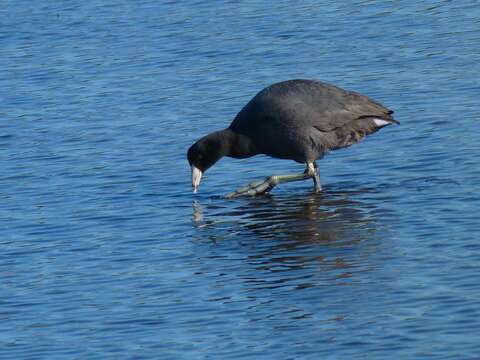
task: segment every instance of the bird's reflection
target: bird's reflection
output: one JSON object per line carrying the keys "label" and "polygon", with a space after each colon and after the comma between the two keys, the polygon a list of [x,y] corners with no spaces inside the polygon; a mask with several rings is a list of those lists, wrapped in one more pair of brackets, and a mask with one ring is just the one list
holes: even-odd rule
{"label": "bird's reflection", "polygon": [[[355,284],[358,275],[376,269],[371,255],[378,252],[379,236],[375,236],[376,224],[374,217],[376,208],[364,200],[363,193],[369,189],[354,192],[336,191],[328,187],[322,194],[282,194],[233,200],[209,199],[202,204],[198,201],[193,204],[193,222],[199,231],[197,233],[202,245],[199,252],[203,252],[205,239],[215,241],[217,245],[207,251],[203,262],[213,265],[207,268],[219,272],[218,283],[224,284],[224,274],[233,272],[241,284],[240,294],[246,294],[249,298],[267,301],[268,307],[255,302],[250,321],[262,321],[273,316],[283,319],[289,316],[295,325],[299,320],[308,321],[312,314],[309,305],[304,306],[303,296],[317,297],[329,295],[331,300],[345,293],[344,286]],[[288,315],[281,306],[278,310],[272,310],[273,302],[291,298],[296,312]],[[326,318],[340,320],[348,316],[348,310],[338,308]],[[271,294],[280,295],[272,298]],[[280,296],[289,293],[286,297]]]}
{"label": "bird's reflection", "polygon": [[262,239],[291,240],[290,246],[297,246],[310,243],[336,244],[360,240],[359,235],[363,232],[358,229],[369,227],[372,231],[373,225],[371,214],[372,207],[352,199],[357,193],[349,192],[328,191],[321,194],[301,194],[247,198],[235,201],[227,200],[220,200],[204,205],[197,201],[193,202],[193,222],[196,226],[219,230],[225,230],[229,233],[234,234],[241,233],[247,235],[248,232]]}

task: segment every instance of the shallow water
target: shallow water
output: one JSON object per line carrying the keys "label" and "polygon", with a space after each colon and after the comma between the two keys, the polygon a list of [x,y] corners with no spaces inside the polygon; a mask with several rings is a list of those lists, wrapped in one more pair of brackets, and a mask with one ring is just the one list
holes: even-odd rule
{"label": "shallow water", "polygon": [[[480,195],[479,95],[480,52],[479,9],[475,2],[352,2],[347,5],[313,1],[296,4],[289,2],[88,2],[78,6],[66,1],[45,2],[6,1],[0,9],[0,170],[0,354],[2,358],[129,358],[200,359],[473,358],[480,355]],[[192,196],[185,151],[199,136],[227,126],[236,113],[256,92],[273,82],[293,78],[316,78],[364,93],[394,109],[401,126],[386,128],[354,147],[332,153],[320,162],[324,193],[313,195],[311,182],[278,186],[270,196],[225,200],[220,196],[263,176],[301,171],[297,163],[260,157],[242,160],[224,159],[207,173],[197,196]]]}

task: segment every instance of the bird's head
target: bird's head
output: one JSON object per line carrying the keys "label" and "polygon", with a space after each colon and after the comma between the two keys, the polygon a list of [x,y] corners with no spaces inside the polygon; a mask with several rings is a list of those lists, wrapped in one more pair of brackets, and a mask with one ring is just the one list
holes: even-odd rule
{"label": "bird's head", "polygon": [[203,173],[214,164],[222,157],[226,155],[225,144],[221,135],[217,133],[213,133],[200,139],[190,147],[187,153],[187,157],[192,170],[192,182],[193,192],[196,193],[198,189]]}

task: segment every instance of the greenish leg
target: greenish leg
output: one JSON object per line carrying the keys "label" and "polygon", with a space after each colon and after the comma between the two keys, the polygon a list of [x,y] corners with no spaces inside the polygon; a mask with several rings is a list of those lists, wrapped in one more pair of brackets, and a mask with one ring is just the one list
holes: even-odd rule
{"label": "greenish leg", "polygon": [[256,181],[251,183],[244,187],[238,189],[230,193],[225,196],[227,198],[234,198],[242,196],[253,196],[269,192],[276,186],[283,183],[306,180],[312,178],[314,179],[315,187],[315,191],[317,192],[321,191],[321,187],[320,183],[319,174],[313,163],[309,163],[305,172],[300,174],[284,175],[277,175],[268,177],[262,181]]}
{"label": "greenish leg", "polygon": [[313,177],[315,192],[317,192],[317,193],[322,191],[322,189],[320,181],[320,174],[319,169],[316,163],[314,161],[314,168]]}

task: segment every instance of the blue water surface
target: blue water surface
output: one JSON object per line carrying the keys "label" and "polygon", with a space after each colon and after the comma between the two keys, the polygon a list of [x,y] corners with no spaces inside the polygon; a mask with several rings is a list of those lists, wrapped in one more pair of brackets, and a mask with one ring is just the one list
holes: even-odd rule
{"label": "blue water surface", "polygon": [[[0,9],[0,357],[7,359],[422,359],[472,359],[480,356],[480,120],[480,9],[476,1],[263,1],[23,1],[5,0]],[[270,196],[225,200],[221,196],[249,182],[269,175],[303,171],[299,163],[260,156],[244,160],[224,159],[207,172],[198,195],[192,196],[186,150],[198,137],[227,126],[244,104],[257,92],[271,83],[292,78],[315,78],[366,94],[394,109],[401,126],[391,126],[348,149],[332,153],[319,163],[325,192],[314,195],[311,181],[278,186]]]}

